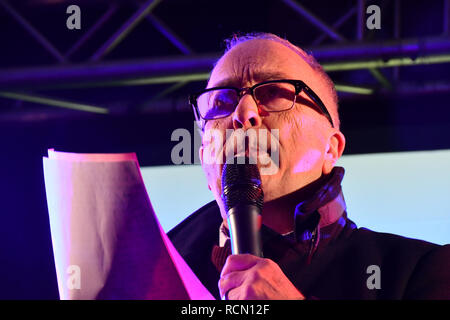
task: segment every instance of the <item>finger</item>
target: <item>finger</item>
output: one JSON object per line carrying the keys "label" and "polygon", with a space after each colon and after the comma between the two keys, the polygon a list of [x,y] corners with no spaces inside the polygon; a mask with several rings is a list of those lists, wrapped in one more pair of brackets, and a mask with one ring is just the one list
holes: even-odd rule
{"label": "finger", "polygon": [[222,298],[226,296],[231,290],[241,286],[244,280],[243,273],[238,271],[234,272],[232,272],[225,275],[219,279],[219,283],[218,284],[220,295]]}
{"label": "finger", "polygon": [[258,257],[250,254],[241,254],[237,255],[230,255],[227,259],[221,273],[221,277],[222,277],[229,273],[239,271],[243,271],[248,269],[254,266],[261,258]]}

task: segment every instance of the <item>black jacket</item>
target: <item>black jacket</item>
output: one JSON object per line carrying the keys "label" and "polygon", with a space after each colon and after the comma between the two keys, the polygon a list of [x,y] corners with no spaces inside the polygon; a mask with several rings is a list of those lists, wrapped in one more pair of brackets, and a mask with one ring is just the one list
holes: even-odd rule
{"label": "black jacket", "polygon": [[[312,235],[309,231],[305,233],[297,232],[296,239],[286,238],[263,226],[262,231],[264,257],[271,259],[277,263],[288,278],[307,298],[324,299],[450,299],[450,245],[442,246],[419,240],[407,238],[391,234],[375,232],[364,228],[357,228],[343,211],[341,218],[321,228],[319,244],[312,251],[313,237],[304,234]],[[214,262],[213,250],[219,243],[219,230],[222,220],[217,204],[214,200],[194,213],[169,232],[170,239],[196,275],[210,292],[219,300],[218,282],[220,273]],[[334,193],[329,184],[325,184],[315,195],[313,199],[320,199],[315,206],[310,203],[303,203],[303,208],[308,207],[308,221],[319,214],[317,208],[329,203],[330,199],[322,196]],[[380,288],[374,288],[374,273],[378,271]],[[335,198],[337,194],[342,194],[338,187],[331,198]],[[307,224],[304,220],[296,227]]]}

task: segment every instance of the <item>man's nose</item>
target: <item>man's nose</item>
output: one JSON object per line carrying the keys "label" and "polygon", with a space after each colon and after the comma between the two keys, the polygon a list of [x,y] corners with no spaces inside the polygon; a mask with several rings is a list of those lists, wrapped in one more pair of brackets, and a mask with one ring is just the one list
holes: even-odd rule
{"label": "man's nose", "polygon": [[256,102],[250,94],[244,94],[240,100],[233,114],[233,125],[234,129],[243,129],[244,131],[252,127],[257,127],[261,126],[262,122],[261,116]]}

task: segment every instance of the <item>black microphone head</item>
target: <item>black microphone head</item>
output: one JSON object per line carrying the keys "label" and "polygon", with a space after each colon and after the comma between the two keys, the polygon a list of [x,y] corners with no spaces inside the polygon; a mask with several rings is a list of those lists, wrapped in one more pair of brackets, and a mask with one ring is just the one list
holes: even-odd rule
{"label": "black microphone head", "polygon": [[249,158],[245,156],[245,161],[236,157],[234,159],[234,163],[226,163],[223,168],[222,175],[222,197],[225,207],[226,212],[237,205],[256,205],[261,211],[262,209],[264,200],[264,196],[261,184],[260,174],[256,164],[249,164]]}

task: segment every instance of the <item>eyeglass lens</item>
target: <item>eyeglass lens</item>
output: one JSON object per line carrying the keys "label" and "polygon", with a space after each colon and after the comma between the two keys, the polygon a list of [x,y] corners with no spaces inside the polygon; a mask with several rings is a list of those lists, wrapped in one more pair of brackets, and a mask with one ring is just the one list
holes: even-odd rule
{"label": "eyeglass lens", "polygon": [[[208,91],[199,96],[197,100],[200,113],[204,119],[215,119],[228,116],[233,112],[239,102],[240,98],[237,91],[233,89],[218,89],[209,91]],[[290,109],[293,105],[295,100],[295,86],[290,83],[283,83],[270,83],[261,85],[255,88],[254,93],[254,97],[259,107],[267,111],[282,111]]]}

